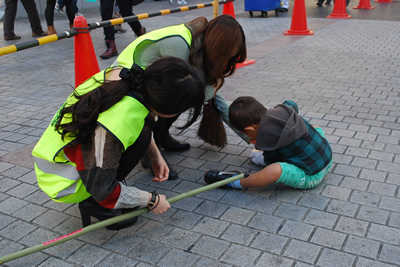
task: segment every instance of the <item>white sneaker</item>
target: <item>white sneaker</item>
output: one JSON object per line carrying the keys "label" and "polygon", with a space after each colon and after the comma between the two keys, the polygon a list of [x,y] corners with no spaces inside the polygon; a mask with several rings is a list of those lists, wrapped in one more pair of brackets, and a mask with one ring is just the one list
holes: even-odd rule
{"label": "white sneaker", "polygon": [[58,3],[56,3],[55,7],[55,11],[56,9],[59,13],[64,14],[65,14],[65,11],[64,13],[63,8],[60,8]]}
{"label": "white sneaker", "polygon": [[177,2],[177,4],[182,5],[184,5],[188,3],[184,0],[179,0]]}
{"label": "white sneaker", "polygon": [[169,0],[169,2],[172,6],[173,3],[173,0]]}
{"label": "white sneaker", "polygon": [[79,12],[78,11],[75,15],[76,17],[79,16],[83,16],[83,14]]}

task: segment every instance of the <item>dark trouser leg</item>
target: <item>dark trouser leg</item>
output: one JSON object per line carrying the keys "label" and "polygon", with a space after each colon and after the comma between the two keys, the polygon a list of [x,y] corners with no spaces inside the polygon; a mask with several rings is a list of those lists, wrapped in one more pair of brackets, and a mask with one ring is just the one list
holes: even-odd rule
{"label": "dark trouser leg", "polygon": [[[117,0],[118,5],[120,10],[120,15],[121,13],[122,17],[133,16],[134,14],[132,11],[132,5],[130,0]],[[141,23],[138,21],[134,21],[128,23],[136,35],[139,36],[141,35],[141,31],[142,27]]]}
{"label": "dark trouser leg", "polygon": [[159,118],[159,120],[155,129],[154,130],[154,139],[158,146],[170,151],[184,151],[190,149],[190,144],[189,144],[185,142],[180,142],[176,140],[170,135],[169,130],[173,123],[178,119],[179,115],[176,116],[172,118]]}
{"label": "dark trouser leg", "polygon": [[64,1],[66,8],[66,13],[69,20],[69,24],[73,24],[75,16],[75,10],[73,0],[65,0],[65,3]]}
{"label": "dark trouser leg", "polygon": [[[114,7],[114,0],[100,0],[100,4],[101,14],[102,21],[113,19],[112,18]],[[112,26],[108,27],[104,27],[103,30],[105,36],[105,40],[113,40],[115,39],[114,32],[114,27]]]}
{"label": "dark trouser leg", "polygon": [[[29,21],[32,29],[32,32],[36,33],[40,33],[44,30],[42,28],[40,19],[35,2],[33,1],[35,0],[21,0],[21,2],[23,5],[25,9],[28,16]],[[54,5],[53,8],[54,10]]]}
{"label": "dark trouser leg", "polygon": [[57,0],[47,0],[47,4],[45,10],[45,15],[47,26],[53,26],[54,24],[54,9],[56,1]]}
{"label": "dark trouser leg", "polygon": [[3,24],[4,36],[8,36],[11,37],[15,35],[14,28],[15,19],[17,11],[17,4],[18,4],[16,0],[5,0],[5,8],[4,19]]}

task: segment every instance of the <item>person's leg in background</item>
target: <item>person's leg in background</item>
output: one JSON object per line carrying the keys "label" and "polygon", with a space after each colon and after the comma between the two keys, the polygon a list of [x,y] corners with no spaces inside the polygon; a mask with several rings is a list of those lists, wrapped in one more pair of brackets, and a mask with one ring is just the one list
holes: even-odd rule
{"label": "person's leg in background", "polygon": [[24,8],[26,11],[31,26],[32,32],[32,36],[35,37],[45,36],[46,34],[43,30],[42,28],[40,19],[38,11],[34,0],[21,0],[22,5],[23,3]]}
{"label": "person's leg in background", "polygon": [[[120,10],[117,2],[115,2],[113,17],[114,18],[118,18],[122,17],[120,13]],[[120,33],[125,33],[127,30],[124,28],[123,28],[121,24],[116,24],[118,25],[114,25],[114,29],[115,33],[122,32]]]}
{"label": "person's leg in background", "polygon": [[45,10],[45,16],[47,24],[48,32],[47,30],[47,35],[57,34],[56,30],[54,26],[54,9],[56,2],[56,0],[47,0],[47,4]]}
{"label": "person's leg in background", "polygon": [[179,115],[172,118],[159,118],[159,120],[155,129],[154,130],[154,139],[156,143],[158,146],[170,151],[184,151],[190,149],[190,144],[185,142],[180,142],[175,139],[170,135],[169,130],[173,123],[178,119]]}
{"label": "person's leg in background", "polygon": [[17,11],[17,6],[18,2],[14,0],[5,0],[5,8],[3,25],[4,37],[5,40],[14,40],[19,39],[22,37],[17,35],[16,35],[14,31],[14,27],[15,19]]}
{"label": "person's leg in background", "polygon": [[[107,48],[105,52],[100,55],[100,58],[104,59],[108,59],[112,57],[117,56],[118,54],[115,42],[115,36],[114,29],[113,25],[108,27],[103,27],[103,31],[105,36],[105,43]],[[112,19],[113,14],[114,10],[114,0],[100,0],[100,8],[102,21],[104,21]]]}
{"label": "person's leg in background", "polygon": [[73,0],[63,0],[65,1],[66,11],[69,21],[69,25],[70,29],[72,29],[74,20],[75,18],[75,10]]}
{"label": "person's leg in background", "polygon": [[[135,14],[132,11],[132,5],[130,0],[117,0],[118,5],[120,10],[120,12],[123,17],[132,16]],[[139,21],[134,21],[128,23],[134,32],[138,37],[146,33],[146,29],[143,27]]]}
{"label": "person's leg in background", "polygon": [[63,11],[64,5],[64,1],[62,0],[58,0],[55,6],[55,11],[56,9],[59,13],[64,14],[65,14],[64,9]]}

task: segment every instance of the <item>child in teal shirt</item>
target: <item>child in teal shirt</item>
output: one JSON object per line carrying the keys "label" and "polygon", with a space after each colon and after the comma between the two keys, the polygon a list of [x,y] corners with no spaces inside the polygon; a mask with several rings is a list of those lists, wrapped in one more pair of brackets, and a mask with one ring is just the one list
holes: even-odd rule
{"label": "child in teal shirt", "polygon": [[[318,185],[330,169],[332,162],[332,150],[321,128],[313,126],[298,114],[298,108],[296,103],[292,101],[287,101],[268,110],[259,102],[254,97],[240,97],[231,104],[229,111],[229,118],[232,126],[249,137],[251,143],[255,144],[255,149],[263,151],[264,160],[267,166],[258,172],[251,174],[247,177],[229,184],[224,188],[250,188],[263,187],[275,183],[281,183],[295,188],[304,189],[312,188]],[[205,182],[209,184],[226,178],[232,175],[210,171],[205,174]]]}

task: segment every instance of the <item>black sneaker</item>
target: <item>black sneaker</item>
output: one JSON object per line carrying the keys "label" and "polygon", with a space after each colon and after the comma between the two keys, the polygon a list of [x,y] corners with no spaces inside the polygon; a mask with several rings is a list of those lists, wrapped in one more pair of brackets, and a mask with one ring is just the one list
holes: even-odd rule
{"label": "black sneaker", "polygon": [[[238,171],[228,171],[224,172],[216,170],[208,170],[204,175],[204,181],[208,184],[210,184],[221,181],[226,179],[240,174],[240,172]],[[231,188],[227,186],[229,185],[223,185],[218,188],[226,189]]]}

